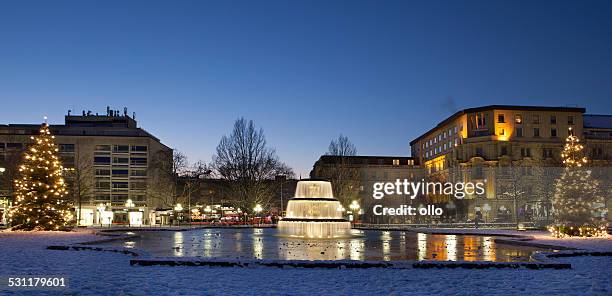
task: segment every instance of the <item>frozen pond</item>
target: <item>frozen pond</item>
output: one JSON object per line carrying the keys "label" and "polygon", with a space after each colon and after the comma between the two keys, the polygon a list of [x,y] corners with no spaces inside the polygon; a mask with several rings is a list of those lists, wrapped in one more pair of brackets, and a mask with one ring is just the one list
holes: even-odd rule
{"label": "frozen pond", "polygon": [[255,259],[310,260],[339,260],[343,259],[360,260],[435,260],[496,261],[528,261],[531,254],[541,249],[495,243],[493,237],[464,235],[446,235],[428,234],[398,231],[370,231],[350,230],[357,236],[344,239],[327,239],[313,240],[281,237],[277,235],[277,230],[272,228],[239,228],[233,229],[212,228],[189,231],[178,231],[140,232],[139,237],[124,241],[115,241],[102,244],[108,246],[135,248],[143,250],[156,257],[244,258]]}

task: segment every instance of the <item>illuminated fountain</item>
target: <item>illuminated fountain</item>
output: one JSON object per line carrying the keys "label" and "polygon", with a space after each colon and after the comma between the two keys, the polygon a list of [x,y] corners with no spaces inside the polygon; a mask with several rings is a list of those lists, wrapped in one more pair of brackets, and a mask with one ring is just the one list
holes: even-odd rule
{"label": "illuminated fountain", "polygon": [[326,181],[308,180],[298,182],[296,190],[295,197],[289,200],[287,207],[286,216],[278,224],[279,233],[283,236],[313,238],[334,238],[350,236],[350,222],[343,218],[343,208],[340,202],[333,197],[331,183]]}

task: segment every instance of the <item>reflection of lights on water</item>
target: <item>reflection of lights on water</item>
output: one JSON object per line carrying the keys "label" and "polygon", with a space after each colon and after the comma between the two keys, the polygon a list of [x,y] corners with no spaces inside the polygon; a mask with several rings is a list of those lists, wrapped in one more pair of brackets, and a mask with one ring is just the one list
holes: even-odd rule
{"label": "reflection of lights on water", "polygon": [[392,238],[390,232],[388,231],[383,231],[381,235],[382,245],[383,256],[383,260],[388,261],[390,260],[390,242]]}
{"label": "reflection of lights on water", "polygon": [[203,238],[203,256],[206,257],[211,257],[212,255],[212,238],[211,234],[206,234]]}
{"label": "reflection of lights on water", "polygon": [[406,255],[406,234],[405,232],[401,232],[400,234],[399,241],[399,250],[401,258],[404,258]]}
{"label": "reflection of lights on water", "polygon": [[457,259],[457,236],[455,235],[446,235],[445,240],[447,255],[447,260],[452,261],[456,261]]}
{"label": "reflection of lights on water", "polygon": [[258,236],[253,235],[252,237],[253,257],[257,259],[263,259],[263,247],[264,249],[263,242],[263,238]]}
{"label": "reflection of lights on water", "polygon": [[350,247],[350,259],[353,260],[363,260],[364,256],[365,244],[362,240],[356,239],[351,239],[349,243]]}
{"label": "reflection of lights on water", "polygon": [[483,240],[483,253],[484,257],[483,260],[488,261],[495,261],[496,259],[494,240],[492,237],[484,237]]}
{"label": "reflection of lights on water", "polygon": [[253,231],[254,234],[257,235],[261,235],[263,233],[263,229],[259,228],[254,228]]}
{"label": "reflection of lights on water", "polygon": [[133,241],[128,241],[124,243],[124,247],[127,248],[134,248],[135,242]]}
{"label": "reflection of lights on water", "polygon": [[174,233],[174,252],[175,256],[177,256],[182,257],[184,254],[184,242],[183,233],[180,231],[178,231]]}
{"label": "reflection of lights on water", "polygon": [[133,235],[136,233],[132,232],[127,232],[125,234],[129,235]]}
{"label": "reflection of lights on water", "polygon": [[236,249],[235,249],[237,253],[241,253],[242,251],[242,232],[236,232],[234,236],[235,238],[235,245]]}
{"label": "reflection of lights on water", "polygon": [[417,236],[418,259],[419,260],[425,260],[427,253],[427,234],[423,233],[418,233]]}
{"label": "reflection of lights on water", "polygon": [[475,261],[478,259],[477,256],[477,250],[478,252],[480,245],[481,247],[480,240],[481,239],[471,236],[467,236],[463,238],[464,244],[464,251],[463,260],[466,261]]}

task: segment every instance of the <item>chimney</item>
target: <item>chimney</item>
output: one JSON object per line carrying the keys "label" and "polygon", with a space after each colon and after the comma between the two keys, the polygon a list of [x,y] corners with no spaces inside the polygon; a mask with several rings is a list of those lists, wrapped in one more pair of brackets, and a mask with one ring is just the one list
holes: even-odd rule
{"label": "chimney", "polygon": [[124,116],[127,116],[128,112],[127,114],[127,107],[124,107]]}
{"label": "chimney", "polygon": [[110,106],[107,106],[106,111],[106,115],[109,116],[110,116]]}

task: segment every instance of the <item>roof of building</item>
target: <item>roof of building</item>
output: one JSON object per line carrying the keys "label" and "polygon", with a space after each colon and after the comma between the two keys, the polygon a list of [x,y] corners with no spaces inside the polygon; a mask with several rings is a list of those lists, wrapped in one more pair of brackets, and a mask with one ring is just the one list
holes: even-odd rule
{"label": "roof of building", "polygon": [[421,139],[429,135],[439,128],[454,120],[460,116],[464,114],[492,110],[512,110],[535,111],[549,111],[572,112],[577,112],[584,113],[587,109],[580,107],[566,107],[544,106],[530,106],[508,105],[488,105],[484,106],[464,109],[457,112],[440,122],[436,126],[410,142],[410,146],[414,144]]}
{"label": "roof of building", "polygon": [[612,115],[601,115],[585,114],[583,117],[583,123],[585,128],[597,128],[612,129]]}
{"label": "roof of building", "polygon": [[[97,136],[120,137],[143,137],[150,138],[169,149],[171,149],[159,141],[161,140],[142,128],[115,127],[68,125],[48,125],[53,135],[60,136]],[[0,135],[38,135],[41,125],[39,124],[10,124],[4,125],[0,124]]]}
{"label": "roof of building", "polygon": [[379,164],[379,161],[382,161],[386,165],[391,165],[393,162],[393,160],[398,160],[402,161],[415,159],[410,156],[374,156],[370,155],[348,156],[324,155],[322,155],[317,162],[324,163],[334,163],[339,158],[343,158],[348,159],[350,163],[357,164],[365,164],[363,163],[372,164]]}

